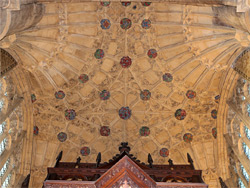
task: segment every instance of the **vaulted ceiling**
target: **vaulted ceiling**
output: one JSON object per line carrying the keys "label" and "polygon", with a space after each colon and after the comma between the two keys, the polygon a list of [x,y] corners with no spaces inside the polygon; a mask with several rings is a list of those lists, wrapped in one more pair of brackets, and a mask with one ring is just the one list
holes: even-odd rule
{"label": "vaulted ceiling", "polygon": [[194,160],[196,169],[203,170],[204,179],[210,188],[219,188],[218,180],[219,172],[218,165],[216,120],[219,100],[227,70],[231,66],[232,56],[243,48],[236,36],[236,29],[216,24],[217,15],[213,11],[212,6],[197,6],[170,4],[162,2],[145,3],[137,2],[128,3],[114,2],[109,3],[91,2],[80,3],[45,3],[45,13],[41,21],[33,28],[17,34],[9,48],[19,56],[20,60],[30,82],[33,101],[33,107],[34,125],[37,131],[33,138],[32,171],[31,187],[40,187],[46,176],[46,167],[54,165],[55,159],[58,153],[63,150],[63,161],[75,161],[77,157],[81,156],[83,162],[95,162],[98,152],[102,152],[102,161],[107,161],[118,152],[118,145],[123,141],[127,141],[132,148],[131,152],[141,161],[147,162],[147,154],[151,153],[154,163],[165,164],[170,157],[176,163],[187,163],[186,153],[190,153]]}

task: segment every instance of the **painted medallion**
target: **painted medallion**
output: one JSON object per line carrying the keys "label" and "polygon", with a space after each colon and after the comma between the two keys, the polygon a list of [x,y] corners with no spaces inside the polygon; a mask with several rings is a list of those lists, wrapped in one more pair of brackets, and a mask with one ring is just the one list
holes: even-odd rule
{"label": "painted medallion", "polygon": [[141,2],[142,5],[147,7],[148,6],[152,5],[151,4],[151,2]]}
{"label": "painted medallion", "polygon": [[103,100],[108,100],[110,97],[110,92],[106,90],[102,90],[104,91],[100,92],[100,99]]}
{"label": "painted medallion", "polygon": [[151,26],[151,21],[148,19],[144,19],[141,24],[142,28],[145,29],[149,29]]}
{"label": "painted medallion", "polygon": [[95,53],[94,54],[95,58],[98,59],[102,59],[104,56],[104,51],[101,49],[97,49]]}
{"label": "painted medallion", "polygon": [[150,131],[149,127],[144,126],[142,127],[141,127],[139,132],[140,134],[140,136],[149,136],[150,132]]}
{"label": "painted medallion", "polygon": [[211,116],[213,119],[217,119],[217,109],[216,111],[215,109],[211,111]]}
{"label": "painted medallion", "polygon": [[169,150],[166,148],[162,148],[160,151],[160,156],[164,157],[168,157],[169,155]]}
{"label": "painted medallion", "polygon": [[146,90],[141,91],[140,96],[141,99],[147,101],[145,100],[149,100],[151,96],[151,92],[149,90],[145,89]]}
{"label": "painted medallion", "polygon": [[109,29],[111,25],[110,21],[107,19],[102,19],[100,23],[101,24],[101,28],[104,29]]}
{"label": "painted medallion", "polygon": [[110,134],[110,128],[107,126],[102,126],[100,130],[101,137],[102,136],[109,136]]}
{"label": "painted medallion", "polygon": [[57,136],[58,140],[61,142],[67,141],[66,140],[67,138],[67,134],[63,132],[60,132]]}
{"label": "painted medallion", "polygon": [[109,6],[111,2],[107,1],[104,1],[100,2],[101,5],[105,7],[108,7]]}
{"label": "painted medallion", "polygon": [[34,125],[33,130],[34,135],[38,135],[39,131],[39,129],[36,125],[35,127]]}
{"label": "painted medallion", "polygon": [[81,155],[84,156],[88,156],[90,153],[90,151],[89,147],[82,147],[80,151]]}
{"label": "painted medallion", "polygon": [[220,95],[216,95],[218,96],[215,96],[215,102],[218,103],[219,103],[220,99]]}
{"label": "painted medallion", "polygon": [[192,99],[196,97],[196,92],[192,90],[188,90],[186,94],[186,95],[188,99]]}
{"label": "painted medallion", "polygon": [[56,99],[63,99],[65,97],[65,93],[64,92],[60,90],[60,91],[55,92],[55,95]]}
{"label": "painted medallion", "polygon": [[178,109],[177,111],[176,109],[175,115],[176,119],[180,120],[184,120],[184,119],[186,116],[186,111],[182,109]]}
{"label": "painted medallion", "polygon": [[73,109],[69,109],[65,110],[65,116],[67,120],[71,120],[75,119],[76,113]]}
{"label": "painted medallion", "polygon": [[167,82],[171,82],[173,80],[173,76],[169,73],[165,73],[163,76],[163,81]]}
{"label": "painted medallion", "polygon": [[126,120],[130,118],[131,116],[131,109],[130,111],[129,107],[122,107],[121,109],[120,107],[119,114],[120,118]]}
{"label": "painted medallion", "polygon": [[190,133],[186,133],[185,135],[184,133],[183,140],[187,143],[191,143],[193,139],[193,135]]}
{"label": "painted medallion", "polygon": [[89,79],[88,75],[86,74],[81,74],[78,79],[81,83],[86,83]]}
{"label": "painted medallion", "polygon": [[212,134],[215,139],[217,138],[217,128],[215,126],[212,130]]}
{"label": "painted medallion", "polygon": [[131,20],[127,18],[123,18],[120,22],[120,24],[121,28],[126,30],[130,28],[132,24]]}
{"label": "painted medallion", "polygon": [[120,2],[123,4],[121,5],[126,7],[132,4],[130,3],[132,2]]}
{"label": "painted medallion", "polygon": [[151,49],[147,51],[149,52],[147,54],[149,58],[156,58],[157,56],[157,51],[155,49]]}
{"label": "painted medallion", "polygon": [[31,94],[31,101],[33,104],[36,100],[36,95],[35,94]]}
{"label": "painted medallion", "polygon": [[120,63],[123,68],[129,68],[131,66],[132,62],[131,58],[129,56],[125,56],[121,58]]}

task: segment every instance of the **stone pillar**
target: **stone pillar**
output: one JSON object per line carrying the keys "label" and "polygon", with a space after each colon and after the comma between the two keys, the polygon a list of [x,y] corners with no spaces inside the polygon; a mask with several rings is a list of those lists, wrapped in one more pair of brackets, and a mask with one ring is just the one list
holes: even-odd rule
{"label": "stone pillar", "polygon": [[36,0],[1,0],[0,3],[0,40],[1,40],[6,36],[22,31],[31,27],[38,23],[41,19],[43,15],[44,11],[44,7],[41,3],[36,3]]}

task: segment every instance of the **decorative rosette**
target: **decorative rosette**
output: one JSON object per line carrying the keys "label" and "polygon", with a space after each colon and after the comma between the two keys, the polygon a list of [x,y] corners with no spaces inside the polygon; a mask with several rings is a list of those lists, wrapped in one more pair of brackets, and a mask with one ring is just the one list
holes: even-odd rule
{"label": "decorative rosette", "polygon": [[186,111],[182,109],[178,109],[177,111],[176,109],[175,115],[176,119],[180,120],[184,120],[184,119],[186,116]]}
{"label": "decorative rosette", "polygon": [[36,100],[36,95],[35,94],[31,94],[31,101],[33,104]]}
{"label": "decorative rosette", "polygon": [[151,4],[151,2],[141,2],[142,5],[147,7],[148,6],[152,5]]}
{"label": "decorative rosette", "polygon": [[120,118],[126,120],[130,118],[131,116],[131,109],[130,111],[129,107],[123,107],[119,110],[119,114]]}
{"label": "decorative rosette", "polygon": [[186,94],[186,95],[188,99],[192,99],[196,97],[196,92],[192,90],[188,90]]}
{"label": "decorative rosette", "polygon": [[121,28],[125,30],[129,29],[132,25],[132,24],[131,20],[127,18],[123,18],[120,22],[120,24]]}
{"label": "decorative rosette", "polygon": [[145,29],[149,29],[151,26],[151,21],[148,19],[144,19],[141,24],[142,28]]}
{"label": "decorative rosette", "polygon": [[36,125],[35,127],[34,125],[33,130],[34,135],[38,135],[39,131],[39,129]]}
{"label": "decorative rosette", "polygon": [[212,130],[212,134],[215,139],[217,138],[217,128],[215,126]]}
{"label": "decorative rosette", "polygon": [[109,6],[111,2],[107,1],[104,1],[100,2],[101,5],[105,7],[108,7]]}
{"label": "decorative rosette", "polygon": [[110,128],[107,126],[102,126],[100,130],[100,135],[103,136],[109,136],[110,134]]}
{"label": "decorative rosette", "polygon": [[129,68],[131,66],[132,62],[131,58],[129,56],[125,56],[121,58],[120,63],[123,68]]}
{"label": "decorative rosette", "polygon": [[151,49],[147,51],[149,52],[147,54],[149,58],[156,58],[157,56],[157,51],[155,49]]}
{"label": "decorative rosette", "polygon": [[103,90],[100,94],[100,99],[103,100],[108,100],[110,97],[110,92],[106,90]]}
{"label": "decorative rosette", "polygon": [[187,143],[191,143],[193,139],[193,135],[190,133],[186,133],[185,135],[184,133],[183,140]]}
{"label": "decorative rosette", "polygon": [[62,91],[59,91],[55,92],[55,95],[56,99],[63,99],[65,97],[65,93]]}
{"label": "decorative rosette", "polygon": [[165,73],[163,76],[163,81],[167,82],[171,82],[173,80],[173,76],[169,73]]}
{"label": "decorative rosette", "polygon": [[97,49],[95,53],[94,54],[95,58],[98,59],[102,59],[104,56],[104,51],[101,49]]}
{"label": "decorative rosette", "polygon": [[218,103],[219,103],[220,99],[220,95],[216,95],[218,96],[215,96],[215,102]]}
{"label": "decorative rosette", "polygon": [[164,157],[168,157],[169,155],[169,150],[166,148],[162,148],[160,151],[160,156]]}
{"label": "decorative rosette", "polygon": [[67,134],[63,132],[60,132],[57,136],[58,140],[61,142],[67,141],[66,140],[67,138]]}
{"label": "decorative rosette", "polygon": [[123,6],[127,7],[127,6],[131,5],[131,2],[121,2]]}
{"label": "decorative rosette", "polygon": [[216,111],[215,109],[211,111],[211,116],[213,119],[217,119],[217,109]]}
{"label": "decorative rosette", "polygon": [[84,156],[88,156],[90,153],[90,151],[89,147],[82,147],[80,151],[81,155]]}
{"label": "decorative rosette", "polygon": [[104,29],[109,29],[111,25],[111,22],[107,19],[102,19],[100,23],[101,24],[101,28]]}
{"label": "decorative rosette", "polygon": [[140,96],[141,99],[145,101],[150,99],[151,97],[151,92],[149,90],[145,89],[146,90],[141,91]]}
{"label": "decorative rosette", "polygon": [[81,74],[78,79],[81,83],[86,83],[89,79],[88,75],[86,74]]}
{"label": "decorative rosette", "polygon": [[74,110],[72,109],[68,109],[66,110],[65,111],[65,116],[67,120],[71,120],[75,119],[76,114]]}
{"label": "decorative rosette", "polygon": [[150,131],[149,127],[144,126],[142,127],[141,127],[140,131],[139,131],[141,136],[149,136],[150,132]]}

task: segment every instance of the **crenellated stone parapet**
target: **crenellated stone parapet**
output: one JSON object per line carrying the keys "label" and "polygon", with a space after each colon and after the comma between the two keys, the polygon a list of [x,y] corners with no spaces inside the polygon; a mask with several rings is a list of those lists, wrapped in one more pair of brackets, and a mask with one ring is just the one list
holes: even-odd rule
{"label": "crenellated stone parapet", "polygon": [[44,10],[44,6],[41,4],[36,2],[36,0],[4,0],[0,2],[0,40],[1,40],[6,36],[22,31],[31,27],[38,23],[41,19],[43,15]]}

